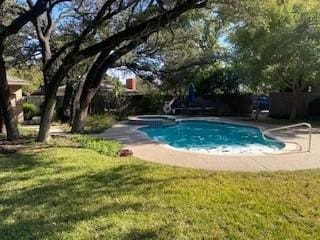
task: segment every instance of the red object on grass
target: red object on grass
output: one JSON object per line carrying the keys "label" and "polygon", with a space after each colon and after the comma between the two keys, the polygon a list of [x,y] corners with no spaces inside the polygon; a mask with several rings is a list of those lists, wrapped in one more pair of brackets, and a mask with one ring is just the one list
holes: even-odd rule
{"label": "red object on grass", "polygon": [[126,157],[134,155],[133,154],[132,150],[128,149],[121,149],[119,153],[120,157]]}

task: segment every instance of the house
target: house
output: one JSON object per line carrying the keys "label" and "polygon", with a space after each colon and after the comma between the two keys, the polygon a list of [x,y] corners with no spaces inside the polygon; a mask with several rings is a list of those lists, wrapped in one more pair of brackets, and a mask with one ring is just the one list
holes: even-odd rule
{"label": "house", "polygon": [[[15,113],[16,118],[18,122],[19,123],[23,123],[24,119],[22,105],[22,87],[30,84],[29,83],[29,82],[25,80],[19,78],[17,77],[9,76],[7,77],[10,90],[10,98],[11,104]],[[3,122],[1,114],[0,115],[0,125],[1,127]],[[0,126],[0,128],[0,133],[2,129]]]}
{"label": "house", "polygon": [[[115,89],[114,85],[103,83],[102,83],[98,92],[91,104],[90,111],[91,113],[95,113],[99,114],[101,113],[113,111],[117,108],[115,98],[114,100],[114,95]],[[129,99],[133,97],[141,94],[138,89],[137,86],[137,80],[135,79],[127,79],[125,85],[122,86],[121,90],[121,94],[122,98]]]}
{"label": "house", "polygon": [[[102,83],[96,96],[93,100],[90,108],[90,112],[101,113],[105,112],[106,108],[114,108],[114,100],[112,96],[114,96],[115,89],[114,85]],[[121,91],[121,95],[124,97],[128,97],[138,95],[140,94],[137,88],[137,79],[127,79],[126,84],[122,86]],[[45,97],[44,93],[44,89],[45,88],[41,87],[30,95],[25,97],[24,101],[35,104],[36,106],[40,106],[43,101]],[[58,89],[56,94],[57,102],[63,103],[64,98],[66,90],[66,85],[61,85]]]}
{"label": "house", "polygon": [[18,122],[19,123],[23,123],[24,119],[22,105],[22,87],[30,84],[29,83],[29,82],[23,79],[17,78],[19,77],[8,76],[8,82],[10,90],[10,98],[13,109],[15,113],[16,118]]}
{"label": "house", "polygon": [[[127,85],[123,86],[121,91],[123,95],[127,96],[130,95],[134,95],[138,93],[137,88],[137,83],[136,79],[127,79],[126,84]],[[40,105],[44,100],[44,96],[45,96],[43,87],[40,87],[38,90],[34,91],[31,95],[26,97],[26,101],[28,102],[32,102],[33,104]],[[99,94],[106,95],[115,93],[114,92],[114,86],[110,84],[101,83],[99,91]],[[61,85],[58,89],[56,95],[58,100],[62,102],[65,94],[66,89],[66,85]]]}

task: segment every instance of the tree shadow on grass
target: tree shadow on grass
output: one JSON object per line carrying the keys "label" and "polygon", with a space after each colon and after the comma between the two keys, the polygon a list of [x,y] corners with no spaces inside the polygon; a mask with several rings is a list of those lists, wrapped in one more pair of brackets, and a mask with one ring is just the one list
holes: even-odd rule
{"label": "tree shadow on grass", "polygon": [[31,154],[25,153],[17,153],[15,154],[5,154],[7,155],[0,154],[0,168],[1,170],[20,171],[26,171],[41,166],[41,167],[46,163],[42,161],[40,161],[37,157],[30,153]]}
{"label": "tree shadow on grass", "polygon": [[3,173],[13,173],[6,176],[0,177],[0,186],[4,184],[8,184],[9,182],[16,181],[21,181],[29,179],[33,172],[46,169],[50,169],[50,172],[54,174],[56,172],[64,171],[68,170],[71,171],[74,169],[70,167],[63,167],[58,165],[53,161],[43,161],[43,159],[32,153],[16,153],[14,154],[8,154],[6,155],[0,154],[0,171]]}
{"label": "tree shadow on grass", "polygon": [[128,233],[123,235],[121,238],[121,240],[134,240],[149,239],[147,240],[157,239],[158,237],[157,232],[162,231],[159,229],[149,229],[145,230],[137,229],[133,229],[128,232]]}
{"label": "tree shadow on grass", "polygon": [[[0,205],[0,233],[1,239],[41,239],[48,238],[52,239],[59,238],[65,233],[75,231],[77,224],[103,217],[107,222],[109,217],[129,211],[142,215],[158,211],[157,203],[149,199],[150,189],[161,189],[174,179],[159,180],[152,178],[145,177],[144,173],[150,170],[148,165],[137,164],[117,165],[97,171],[90,170],[78,173],[76,168],[70,167],[64,167],[56,162],[43,161],[35,155],[19,153],[0,158],[0,170],[10,173],[0,178],[0,183],[5,184],[17,182],[17,184],[33,179],[35,183],[16,189],[1,188]],[[120,233],[119,239],[156,239],[158,229],[146,228],[141,229],[128,229],[128,232]],[[45,181],[41,176],[41,171],[49,175]],[[40,176],[36,176],[38,171]]]}

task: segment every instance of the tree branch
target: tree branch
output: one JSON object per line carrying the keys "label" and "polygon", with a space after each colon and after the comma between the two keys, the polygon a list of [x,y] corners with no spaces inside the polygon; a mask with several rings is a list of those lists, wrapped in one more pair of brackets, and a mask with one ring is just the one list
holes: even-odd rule
{"label": "tree branch", "polygon": [[[17,33],[24,25],[40,16],[42,14],[47,10],[51,11],[54,7],[55,6],[60,3],[65,2],[72,1],[70,0],[57,0],[54,2],[48,7],[48,2],[51,0],[37,0],[35,4],[30,8],[30,10],[23,12],[16,18],[7,26],[5,26],[0,34],[5,36],[6,37]],[[28,0],[28,4],[32,3],[32,1]]]}
{"label": "tree branch", "polygon": [[106,15],[107,11],[111,9],[112,4],[116,2],[118,0],[110,0],[106,2],[105,2],[103,6],[100,9],[93,21],[89,24],[87,26],[76,40],[69,42],[62,46],[59,51],[55,53],[47,63],[45,67],[47,69],[49,69],[56,60],[69,48],[74,47],[73,52],[77,52],[81,45],[89,34],[105,21],[109,19],[118,13],[128,8],[134,4],[137,0],[133,0],[128,2],[128,4],[124,6],[120,3],[118,9],[112,12],[109,11]]}
{"label": "tree branch", "polygon": [[110,68],[113,64],[115,62],[119,59],[126,54],[131,51],[144,41],[147,39],[139,39],[141,40],[136,40],[132,41],[126,45],[113,52],[113,53],[107,56],[108,52],[104,52],[100,54],[100,55],[90,69],[87,76],[83,87],[83,91],[80,98],[80,102],[87,102],[87,97],[91,94],[95,94],[102,81],[103,77],[105,74],[108,68]]}
{"label": "tree branch", "polygon": [[106,48],[113,48],[118,45],[122,42],[134,38],[146,36],[151,34],[159,30],[159,28],[163,27],[178,17],[183,13],[191,9],[199,8],[205,6],[208,0],[201,0],[203,1],[195,0],[186,0],[184,3],[180,4],[171,10],[150,19],[142,23],[128,28],[100,42],[93,45],[82,50],[78,54],[80,58],[87,58],[95,55],[101,51]]}

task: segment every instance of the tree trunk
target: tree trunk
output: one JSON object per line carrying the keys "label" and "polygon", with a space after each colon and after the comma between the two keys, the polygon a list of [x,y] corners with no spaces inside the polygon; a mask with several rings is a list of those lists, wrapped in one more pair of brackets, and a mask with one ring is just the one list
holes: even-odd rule
{"label": "tree trunk", "polygon": [[70,113],[70,118],[69,122],[71,126],[72,125],[74,120],[75,114],[80,105],[80,99],[83,87],[84,81],[80,81],[74,92],[72,99]]}
{"label": "tree trunk", "polygon": [[39,131],[37,141],[40,142],[44,142],[48,140],[50,131],[51,123],[55,108],[56,104],[56,94],[60,83],[64,76],[64,68],[60,68],[62,69],[59,69],[55,76],[55,78],[51,79],[51,81],[45,93],[45,100],[43,110],[41,114],[40,128]]}
{"label": "tree trunk", "polygon": [[89,107],[92,100],[96,93],[97,93],[98,89],[92,89],[88,95],[87,94],[85,98],[81,98],[80,103],[80,107],[76,110],[72,126],[72,128],[71,132],[74,133],[83,133],[84,131],[86,118],[87,118]]}
{"label": "tree trunk", "polygon": [[71,107],[70,104],[72,99],[72,95],[74,90],[73,83],[72,81],[68,81],[66,85],[65,93],[63,101],[62,109],[60,118],[63,122],[67,122],[70,118]]}
{"label": "tree trunk", "polygon": [[10,91],[7,79],[5,63],[3,56],[4,44],[3,39],[0,44],[0,103],[2,111],[2,115],[5,123],[6,128],[7,138],[9,140],[17,140],[19,137],[19,133],[16,119],[14,111],[11,104],[10,97]]}
{"label": "tree trunk", "polygon": [[[47,63],[48,63],[52,56],[50,44],[50,40],[49,42],[50,37],[44,37],[43,40],[41,37],[38,37],[39,41],[40,40],[40,44],[42,51],[42,57],[43,67],[42,71],[43,73],[44,87],[44,91],[47,91],[47,86],[49,82],[51,77],[52,77],[50,69],[46,69],[45,67]],[[41,42],[41,38],[42,40]]]}
{"label": "tree trunk", "polygon": [[104,66],[104,61],[108,58],[110,51],[106,50],[101,53],[92,65],[90,69],[87,74],[86,78],[81,89],[81,93],[79,101],[80,101],[80,106],[76,109],[75,114],[72,125],[72,133],[84,133],[85,122],[88,112],[91,101],[97,92],[102,80],[106,70]]}
{"label": "tree trunk", "polygon": [[60,84],[68,73],[71,67],[75,64],[71,55],[67,57],[66,57],[65,61],[62,64],[62,65],[56,72],[50,80],[50,81],[47,86],[45,93],[45,101],[42,113],[41,114],[40,129],[38,135],[37,141],[40,142],[44,142],[48,140],[50,127],[56,103],[56,95],[58,88]]}
{"label": "tree trunk", "polygon": [[103,51],[92,65],[86,77],[83,87],[80,99],[80,108],[76,110],[76,113],[73,121],[72,128],[72,133],[81,133],[84,131],[85,121],[88,114],[88,110],[91,102],[93,98],[96,94],[102,82],[104,76],[109,67],[113,64],[120,58],[135,48],[140,44],[142,40],[138,41],[133,41],[110,54],[110,51],[108,50]]}
{"label": "tree trunk", "polygon": [[40,142],[44,142],[48,140],[49,136],[52,118],[53,116],[56,103],[56,98],[55,94],[48,97],[46,97],[44,108],[41,115],[40,127],[38,136],[37,141]]}
{"label": "tree trunk", "polygon": [[86,107],[84,107],[77,109],[75,114],[72,126],[72,128],[71,132],[74,133],[83,133],[84,131],[85,125],[85,121],[87,117],[89,105]]}
{"label": "tree trunk", "polygon": [[0,133],[3,133],[3,121],[2,116],[1,105],[0,107]]}

